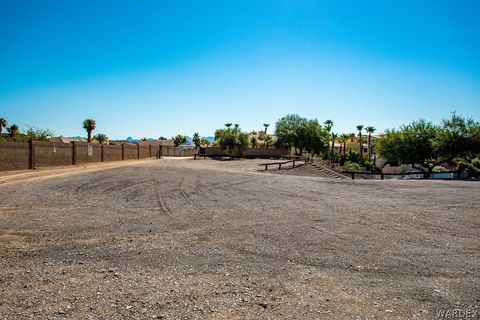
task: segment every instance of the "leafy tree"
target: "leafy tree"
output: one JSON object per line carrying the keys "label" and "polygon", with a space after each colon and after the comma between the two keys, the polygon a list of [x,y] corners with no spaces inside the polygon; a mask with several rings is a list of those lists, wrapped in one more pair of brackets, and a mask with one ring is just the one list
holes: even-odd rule
{"label": "leafy tree", "polygon": [[465,159],[472,159],[480,154],[480,123],[475,121],[472,119],[467,119],[454,113],[451,118],[443,120],[440,127],[437,131],[432,144],[434,152],[439,161],[449,161],[459,157]]}
{"label": "leafy tree", "polygon": [[371,142],[371,136],[376,130],[373,126],[369,126],[365,129],[368,134],[368,157],[370,160],[371,156],[372,147]]}
{"label": "leafy tree", "polygon": [[161,136],[160,135],[159,140],[167,140],[167,138],[162,136]]}
{"label": "leafy tree", "polygon": [[[101,144],[106,144],[108,142],[108,138],[105,134],[101,133],[97,133],[99,134],[94,135],[94,139],[95,139]],[[146,141],[146,137],[145,140],[141,139],[143,140],[141,141]]]}
{"label": "leafy tree", "polygon": [[211,144],[210,140],[209,140],[205,138],[201,138],[200,144],[205,146],[209,146]]}
{"label": "leafy tree", "polygon": [[407,164],[420,164],[430,172],[436,166],[444,162],[449,162],[455,160],[456,163],[462,161],[466,163],[480,154],[480,124],[472,119],[467,119],[454,113],[450,118],[443,120],[440,126],[435,126],[424,120],[415,121],[408,125],[401,127],[399,131],[393,130],[388,130],[385,135],[381,137],[378,142],[378,149],[381,156],[390,162],[399,162]]}
{"label": "leafy tree", "polygon": [[193,136],[192,140],[196,147],[197,149],[201,144],[201,140],[200,136],[198,132],[195,132],[193,135]]}
{"label": "leafy tree", "polygon": [[276,122],[276,128],[275,133],[277,137],[277,143],[281,145],[285,145],[289,148],[294,147],[300,147],[298,144],[299,137],[299,132],[301,127],[306,125],[307,119],[303,118],[296,114],[290,114],[283,117]]}
{"label": "leafy tree", "polygon": [[257,144],[257,138],[253,137],[251,137],[250,142],[250,143],[253,149],[254,148],[255,148]]}
{"label": "leafy tree", "polygon": [[290,114],[277,121],[276,126],[277,145],[290,147],[295,147],[297,154],[301,154],[304,150],[314,153],[319,153],[323,151],[327,148],[329,136],[327,130],[320,125],[316,119],[309,120],[298,115],[294,114]]}
{"label": "leafy tree", "polygon": [[186,136],[179,134],[176,135],[176,136],[171,139],[175,141],[174,142],[175,147],[176,147],[186,142],[187,140]]}
{"label": "leafy tree", "polygon": [[0,136],[1,136],[3,129],[3,128],[7,128],[8,124],[7,120],[4,118],[0,118]]}
{"label": "leafy tree", "polygon": [[96,128],[96,124],[95,120],[91,119],[85,119],[83,123],[83,130],[84,128],[87,132],[87,140],[89,143],[91,142],[92,132]]}
{"label": "leafy tree", "polygon": [[402,126],[399,131],[393,130],[387,130],[385,134],[378,140],[378,153],[390,163],[396,163],[400,162],[406,164],[420,164],[425,167],[430,168],[429,162],[434,157],[433,142],[437,129],[433,124],[424,120],[419,120],[406,125]]}
{"label": "leafy tree", "polygon": [[20,133],[18,125],[14,124],[11,125],[11,126],[7,128],[7,130],[9,137],[13,139],[14,138]]}
{"label": "leafy tree", "polygon": [[[149,140],[145,137],[143,137],[139,140],[143,141],[147,141]],[[95,136],[94,137],[96,140]],[[98,140],[98,139],[97,138],[97,140]]]}
{"label": "leafy tree", "polygon": [[37,128],[31,127],[27,130],[26,135],[26,139],[28,140],[47,141],[53,136],[53,132],[48,129],[41,129]]}

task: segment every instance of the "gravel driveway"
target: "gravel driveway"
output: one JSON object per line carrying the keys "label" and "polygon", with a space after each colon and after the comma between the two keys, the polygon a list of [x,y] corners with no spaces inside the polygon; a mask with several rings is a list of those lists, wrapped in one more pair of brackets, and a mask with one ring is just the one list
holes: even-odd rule
{"label": "gravel driveway", "polygon": [[436,308],[480,308],[480,186],[479,182],[435,181],[388,181],[332,180],[316,177],[271,174],[260,171],[257,160],[226,161],[165,159],[146,161],[94,171],[31,179],[0,184],[0,319],[57,318],[88,319],[350,319],[434,319]]}

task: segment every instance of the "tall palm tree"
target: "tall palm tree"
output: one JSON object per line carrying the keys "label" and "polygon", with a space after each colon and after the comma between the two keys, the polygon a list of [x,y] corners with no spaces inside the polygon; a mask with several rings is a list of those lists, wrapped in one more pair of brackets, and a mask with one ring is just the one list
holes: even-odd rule
{"label": "tall palm tree", "polygon": [[350,142],[354,142],[353,141],[356,135],[354,134],[356,133],[352,133],[348,134],[349,139],[350,137]]}
{"label": "tall palm tree", "polygon": [[198,132],[195,132],[193,135],[192,140],[194,143],[196,148],[198,149],[198,148],[201,144],[201,140],[200,136]]}
{"label": "tall palm tree", "polygon": [[356,128],[358,130],[359,144],[360,157],[363,157],[363,152],[362,148],[363,150],[362,141],[362,131],[364,127],[363,125],[357,125]]}
{"label": "tall palm tree", "polygon": [[267,129],[270,125],[268,123],[264,123],[263,125],[265,128],[265,137],[267,134]]}
{"label": "tall palm tree", "polygon": [[1,136],[3,128],[7,128],[8,124],[7,120],[4,118],[0,118],[0,136]]}
{"label": "tall palm tree", "polygon": [[326,120],[324,123],[325,127],[328,132],[330,132],[333,126],[334,122],[331,120]]}
{"label": "tall palm tree", "polygon": [[332,139],[331,152],[331,156],[333,159],[334,148],[334,144],[335,140],[338,136],[338,135],[332,132],[331,135]]}
{"label": "tall palm tree", "polygon": [[97,140],[100,144],[106,144],[108,140],[108,138],[105,134],[101,133],[95,134],[93,138]]}
{"label": "tall palm tree", "polygon": [[91,119],[85,119],[83,123],[83,127],[87,132],[88,138],[87,136],[87,140],[90,144],[91,140],[91,136],[92,132],[96,127],[96,123],[95,120]]}
{"label": "tall palm tree", "polygon": [[227,123],[224,125],[228,128],[230,128],[232,125],[232,123]]}
{"label": "tall palm tree", "polygon": [[349,138],[350,136],[346,134],[341,134],[339,140],[340,144],[341,142],[343,146],[342,151],[343,149],[343,155],[345,158],[346,152],[346,142]]}
{"label": "tall palm tree", "polygon": [[368,134],[368,157],[370,160],[371,156],[371,150],[372,152],[371,143],[371,136],[376,130],[377,129],[372,126],[369,126],[365,129]]}

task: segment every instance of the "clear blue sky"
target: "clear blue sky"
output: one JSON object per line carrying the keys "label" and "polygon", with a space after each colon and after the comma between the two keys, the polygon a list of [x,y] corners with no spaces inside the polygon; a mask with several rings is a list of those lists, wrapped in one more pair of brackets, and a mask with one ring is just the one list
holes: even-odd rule
{"label": "clear blue sky", "polygon": [[87,116],[97,120],[97,132],[106,133],[110,138],[171,136],[178,133],[190,135],[196,130],[206,137],[227,122],[239,123],[244,130],[260,129],[265,122],[272,124],[288,112],[321,120],[333,119],[335,132],[352,132],[357,124],[373,125],[381,131],[421,117],[436,122],[453,111],[480,119],[480,1],[358,1],[284,1],[280,0],[238,1],[73,1],[48,1],[1,0],[0,5],[0,116],[26,129],[28,125],[50,129],[65,136],[84,135],[81,123]]}

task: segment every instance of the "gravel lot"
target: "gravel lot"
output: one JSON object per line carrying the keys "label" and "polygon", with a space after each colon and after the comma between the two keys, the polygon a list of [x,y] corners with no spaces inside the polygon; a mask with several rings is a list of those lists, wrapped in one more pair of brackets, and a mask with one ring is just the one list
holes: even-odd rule
{"label": "gravel lot", "polygon": [[383,181],[339,180],[294,175],[294,168],[287,175],[261,172],[258,160],[225,161],[164,159],[135,162],[92,170],[76,170],[74,174],[23,176],[23,180],[0,182],[0,319],[49,319],[62,318],[85,319],[337,319],[435,319],[435,308],[480,308],[480,184],[476,182],[434,181]]}

